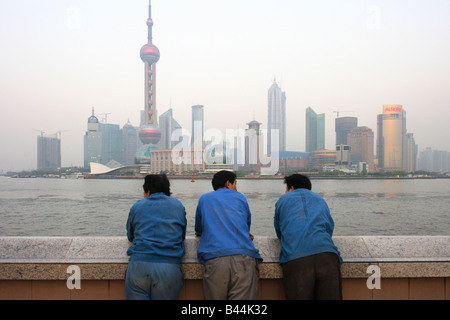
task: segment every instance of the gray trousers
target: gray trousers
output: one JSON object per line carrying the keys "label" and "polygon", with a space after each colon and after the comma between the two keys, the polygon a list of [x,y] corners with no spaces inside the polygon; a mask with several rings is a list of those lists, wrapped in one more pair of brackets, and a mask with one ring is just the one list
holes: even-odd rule
{"label": "gray trousers", "polygon": [[203,279],[204,294],[206,300],[257,300],[259,273],[259,267],[256,259],[252,257],[244,255],[231,255],[208,260],[206,261]]}

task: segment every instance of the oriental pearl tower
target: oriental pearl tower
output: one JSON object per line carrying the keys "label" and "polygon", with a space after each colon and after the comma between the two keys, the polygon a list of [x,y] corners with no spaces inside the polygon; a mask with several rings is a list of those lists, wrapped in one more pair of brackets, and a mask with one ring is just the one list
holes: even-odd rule
{"label": "oriental pearl tower", "polygon": [[157,118],[155,86],[156,64],[159,61],[160,55],[159,49],[152,43],[152,32],[153,22],[151,12],[151,0],[149,2],[149,17],[147,21],[148,31],[148,43],[143,46],[140,51],[140,56],[145,65],[145,121],[139,133],[140,139],[144,145],[150,144],[155,145],[158,143],[161,137],[161,133],[158,127]]}

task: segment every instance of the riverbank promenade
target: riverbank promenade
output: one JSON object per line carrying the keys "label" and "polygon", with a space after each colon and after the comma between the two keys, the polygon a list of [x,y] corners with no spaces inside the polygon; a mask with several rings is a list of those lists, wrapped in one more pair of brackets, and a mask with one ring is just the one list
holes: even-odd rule
{"label": "riverbank promenade", "polygon": [[[124,300],[124,276],[128,260],[126,253],[129,243],[125,237],[76,237],[72,238],[52,237],[0,237],[0,300]],[[450,300],[450,236],[425,237],[390,237],[356,236],[354,237],[335,237],[334,240],[340,251],[344,261],[342,271],[344,300]],[[254,241],[264,260],[260,267],[260,275],[258,299],[265,300],[284,300],[282,272],[278,262],[280,243],[276,238],[256,237]],[[180,300],[203,300],[202,276],[203,268],[196,258],[198,238],[190,237],[185,240],[186,252],[182,265],[185,281],[184,286],[180,295]]]}

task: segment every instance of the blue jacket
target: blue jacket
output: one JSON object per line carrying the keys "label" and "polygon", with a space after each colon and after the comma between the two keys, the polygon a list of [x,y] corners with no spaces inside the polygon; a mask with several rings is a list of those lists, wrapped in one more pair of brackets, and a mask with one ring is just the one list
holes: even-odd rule
{"label": "blue jacket", "polygon": [[337,254],[341,264],[342,262],[338,249],[334,244],[332,238],[334,227],[334,222],[330,214],[329,208],[325,201],[321,196],[306,189],[297,189],[281,196],[277,202],[275,208],[274,226],[276,231],[277,236],[281,241],[282,247],[279,260],[283,263],[300,258],[326,252],[332,252]]}
{"label": "blue jacket", "polygon": [[186,217],[185,208],[179,200],[168,196],[163,193],[155,193],[146,198],[136,202],[132,207],[130,211],[126,226],[128,240],[133,243],[127,251],[127,255],[130,256],[130,261],[140,261],[170,263],[180,263],[185,253],[184,241],[186,230]]}
{"label": "blue jacket", "polygon": [[195,232],[201,235],[198,251],[198,259],[203,265],[207,260],[219,257],[240,254],[250,256],[262,261],[259,251],[255,248],[250,237],[251,215],[247,201],[244,195],[231,189],[221,188],[216,191],[202,195],[199,200],[196,212],[195,225]]}

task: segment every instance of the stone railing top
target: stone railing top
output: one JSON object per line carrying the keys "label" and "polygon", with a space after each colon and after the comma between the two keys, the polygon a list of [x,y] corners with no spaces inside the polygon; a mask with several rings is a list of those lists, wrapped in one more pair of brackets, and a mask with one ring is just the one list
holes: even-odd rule
{"label": "stone railing top", "polygon": [[[0,263],[124,263],[128,262],[126,251],[130,244],[125,237],[0,237]],[[360,262],[450,262],[450,236],[354,236],[352,237],[334,237],[334,241],[338,248],[345,263]],[[265,263],[277,263],[280,250],[280,242],[277,238],[255,237],[254,244],[260,251]],[[190,237],[185,240],[186,254],[183,260],[184,263],[198,263],[197,256],[197,250],[199,238]]]}

